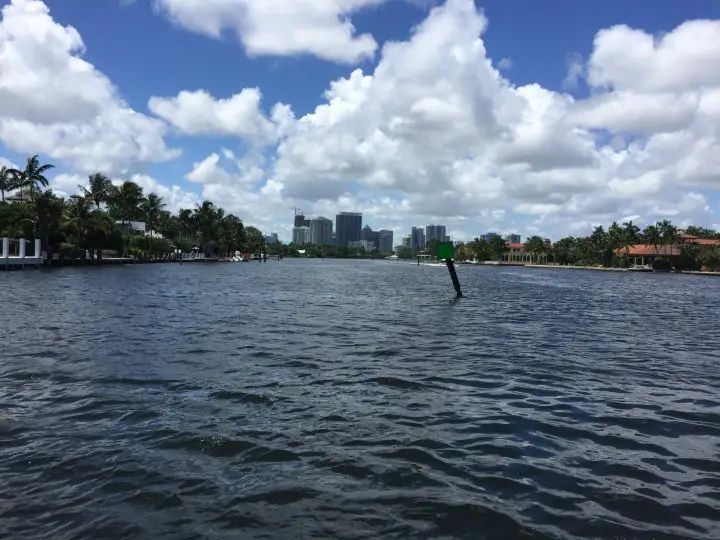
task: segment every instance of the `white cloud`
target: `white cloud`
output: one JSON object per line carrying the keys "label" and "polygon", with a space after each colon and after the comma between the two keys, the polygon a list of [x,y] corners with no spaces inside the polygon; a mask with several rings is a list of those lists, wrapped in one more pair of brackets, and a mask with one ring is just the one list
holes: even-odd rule
{"label": "white cloud", "polygon": [[[698,209],[688,203],[688,189],[720,189],[720,155],[718,142],[720,111],[720,83],[701,69],[685,66],[682,72],[694,78],[696,85],[685,85],[671,73],[646,75],[656,83],[633,85],[630,75],[612,64],[613,30],[600,32],[587,67],[577,55],[570,58],[570,75],[575,78],[587,76],[594,92],[589,99],[579,99],[532,84],[515,88],[499,74],[487,57],[481,37],[487,22],[470,0],[450,0],[430,13],[408,42],[386,44],[374,73],[355,70],[346,78],[334,81],[325,95],[327,101],[299,120],[279,145],[272,179],[282,185],[284,195],[306,200],[337,199],[356,192],[356,208],[362,210],[368,202],[359,197],[358,185],[376,192],[375,202],[383,192],[409,204],[385,208],[389,211],[404,213],[408,221],[444,215],[448,221],[472,218],[474,227],[491,221],[480,212],[489,207],[534,216],[557,234],[584,215],[596,216],[598,221],[617,219],[624,215],[641,215],[643,219],[655,219],[654,209],[661,208],[679,217],[690,215]],[[706,56],[716,50],[710,37],[720,22],[700,24],[702,43],[682,43],[693,35],[687,24],[664,36],[660,42],[668,44],[646,52],[645,58],[656,72],[697,60],[707,68]],[[648,35],[633,31],[621,47],[633,49],[632,38],[641,49]],[[669,47],[676,56],[686,49],[691,52],[665,66]]]}
{"label": "white cloud", "polygon": [[[185,177],[206,197],[248,221],[288,237],[293,206],[301,206],[309,214],[333,215],[340,210],[361,210],[373,226],[393,228],[398,234],[413,225],[443,221],[457,238],[470,238],[489,229],[556,236],[633,215],[638,222],[671,216],[676,221],[718,222],[714,198],[720,189],[720,77],[711,66],[720,65],[720,21],[690,21],[658,37],[622,26],[599,31],[587,62],[578,56],[569,57],[568,88],[585,79],[591,94],[586,98],[530,84],[515,87],[509,79],[508,63],[489,58],[482,38],[488,22],[471,0],[449,0],[429,13],[407,41],[385,43],[374,68],[353,70],[329,83],[320,103],[309,113],[296,118],[290,105],[261,103],[261,88],[240,88],[230,97],[216,97],[203,90],[181,91],[170,97],[151,97],[148,104],[156,119],[137,113],[124,104],[109,80],[79,57],[83,42],[75,31],[55,24],[38,1],[16,0],[4,9],[0,37],[0,67],[18,65],[19,76],[0,80],[0,142],[28,153],[44,152],[74,167],[67,177],[93,169],[111,171],[171,156],[163,141],[167,121],[182,136],[208,135],[241,139],[238,148],[220,140],[216,152],[195,163]],[[234,31],[253,54],[311,54],[335,60],[354,61],[376,48],[356,49],[363,39],[354,35],[347,17],[378,0],[317,0],[313,2],[222,0],[200,3],[187,0],[157,0],[178,24],[210,36],[221,36],[224,30]],[[198,200],[195,194],[144,176],[131,176],[178,208]],[[58,111],[49,106],[53,91],[47,81],[31,87],[32,76],[44,77],[47,71],[58,79],[58,91],[71,109]],[[329,47],[324,28],[351,29]],[[277,26],[270,24],[270,9],[276,9]],[[318,28],[318,36],[305,33],[309,25]]]}
{"label": "white cloud", "polygon": [[188,30],[214,38],[221,38],[226,31],[232,33],[241,41],[249,55],[274,55],[281,56],[303,54],[310,54],[323,59],[348,63],[372,56],[378,45],[370,34],[357,34],[349,16],[363,9],[379,5],[387,0],[251,0],[209,0],[200,2],[196,0],[154,0],[155,7],[178,25]]}
{"label": "white cloud", "polygon": [[58,196],[65,196],[73,195],[80,192],[79,186],[88,186],[88,177],[75,174],[62,173],[55,176],[50,182],[50,189]]}
{"label": "white cloud", "polygon": [[579,78],[582,78],[585,72],[585,68],[583,59],[579,54],[575,53],[570,55],[566,58],[567,72],[566,76],[563,81],[563,89],[575,89],[578,85]]}
{"label": "white cloud", "polygon": [[5,167],[9,169],[17,169],[18,167],[15,163],[8,159],[1,156],[0,157],[0,167]]}
{"label": "white cloud", "polygon": [[145,194],[154,193],[161,197],[166,205],[166,209],[172,212],[176,212],[182,208],[193,208],[202,201],[197,193],[188,191],[176,185],[168,186],[147,175],[139,174],[135,174],[126,179],[139,184],[143,189]]}
{"label": "white cloud", "polygon": [[652,134],[682,130],[690,126],[694,120],[700,104],[700,95],[697,91],[678,95],[671,93],[642,94],[629,91],[617,91],[609,94],[599,94],[579,103],[569,114],[569,122],[588,128],[606,129],[614,133]]}
{"label": "white cloud", "polygon": [[285,104],[276,104],[272,111],[272,120],[267,119],[260,108],[261,93],[257,88],[247,88],[227,99],[215,99],[205,91],[183,91],[173,98],[150,97],[148,106],[151,112],[178,128],[182,134],[197,135],[209,134],[218,135],[228,135],[240,137],[254,143],[267,144],[274,142],[292,118],[292,111]]}
{"label": "white cloud", "polygon": [[2,8],[2,19],[0,26],[0,142],[16,152],[33,154],[41,153],[85,171],[100,170],[120,170],[133,167],[143,161],[164,161],[178,154],[164,145],[165,124],[134,111],[120,98],[111,82],[91,64],[82,59],[84,44],[76,28],[62,26],[53,20],[46,5],[39,0],[13,0]]}
{"label": "white cloud", "polygon": [[639,92],[657,92],[692,91],[704,86],[711,87],[720,87],[720,72],[717,68],[720,63],[720,21],[708,20],[695,20],[686,22],[659,38],[643,31],[621,25],[599,31],[595,38],[593,51],[588,64],[588,81],[594,87],[611,87],[617,90],[631,90]]}

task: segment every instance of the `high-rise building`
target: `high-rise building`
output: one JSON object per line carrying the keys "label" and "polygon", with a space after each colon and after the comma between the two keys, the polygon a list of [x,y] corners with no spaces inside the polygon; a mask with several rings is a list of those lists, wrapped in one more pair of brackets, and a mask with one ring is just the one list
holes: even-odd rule
{"label": "high-rise building", "polygon": [[551,239],[549,238],[545,238],[544,240],[544,244],[546,247],[550,247],[552,244]]}
{"label": "high-rise building", "polygon": [[309,243],[319,245],[332,245],[333,222],[329,219],[321,216],[310,220],[309,233]]}
{"label": "high-rise building", "polygon": [[393,230],[380,230],[377,232],[378,238],[378,252],[383,253],[393,253]]}
{"label": "high-rise building", "polygon": [[294,220],[294,227],[309,227],[309,220],[305,219],[303,212],[296,209],[295,211]]}
{"label": "high-rise building", "polygon": [[350,242],[358,242],[361,240],[362,220],[362,214],[353,212],[342,212],[336,215],[336,245],[340,247],[347,247]]}
{"label": "high-rise building", "polygon": [[489,242],[494,238],[500,237],[500,235],[496,233],[492,232],[488,232],[490,233],[483,234],[481,238],[488,242]]}
{"label": "high-rise building", "polygon": [[310,231],[309,227],[302,226],[300,227],[293,227],[292,232],[292,240],[293,244],[298,245],[305,245],[309,243],[310,237]]}
{"label": "high-rise building", "polygon": [[369,225],[366,225],[361,232],[361,241],[365,241],[371,243],[374,247],[375,251],[379,251],[379,236],[377,231],[373,231]]}
{"label": "high-rise building", "polygon": [[402,242],[401,247],[404,248],[411,248],[412,242],[411,236],[406,236],[402,238]]}
{"label": "high-rise building", "polygon": [[445,241],[446,236],[446,227],[443,225],[437,225],[431,224],[426,226],[425,231],[425,241],[429,243],[430,241],[434,240],[437,242],[441,242]]}
{"label": "high-rise building", "polygon": [[521,242],[521,235],[517,234],[509,234],[505,236],[505,241],[509,244],[520,244]]}
{"label": "high-rise building", "polygon": [[423,229],[419,227],[412,227],[411,232],[411,248],[416,249],[424,248],[426,244],[425,234]]}

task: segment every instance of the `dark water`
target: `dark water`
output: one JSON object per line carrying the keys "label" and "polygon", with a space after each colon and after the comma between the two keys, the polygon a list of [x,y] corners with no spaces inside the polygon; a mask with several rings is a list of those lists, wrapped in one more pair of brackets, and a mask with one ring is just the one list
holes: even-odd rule
{"label": "dark water", "polygon": [[597,273],[580,271],[462,267],[459,272],[467,297],[455,303],[446,269],[399,263],[288,261],[263,264],[169,265],[0,273],[0,539],[209,538],[496,538],[718,539],[720,529],[720,280],[693,276]]}

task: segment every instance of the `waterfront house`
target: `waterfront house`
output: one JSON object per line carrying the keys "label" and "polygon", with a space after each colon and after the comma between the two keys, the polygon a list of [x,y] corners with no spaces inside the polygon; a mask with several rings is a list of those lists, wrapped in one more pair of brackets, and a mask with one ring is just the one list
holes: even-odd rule
{"label": "waterfront house", "polygon": [[163,235],[153,230],[148,230],[146,222],[140,221],[126,221],[118,220],[114,223],[119,226],[124,233],[129,234],[148,236],[148,237],[162,239]]}
{"label": "waterfront house", "polygon": [[504,262],[525,263],[531,264],[535,262],[538,264],[545,264],[547,261],[547,253],[542,253],[536,255],[526,249],[525,243],[510,243],[508,246],[508,250],[504,256]]}
{"label": "waterfront house", "polygon": [[615,249],[614,252],[616,256],[620,256],[627,255],[630,260],[631,264],[640,265],[651,264],[658,258],[663,258],[672,261],[678,259],[681,254],[681,246],[686,245],[709,246],[720,246],[720,240],[712,239],[704,239],[688,234],[681,230],[678,235],[678,239],[677,243],[670,245],[659,245],[637,244]]}

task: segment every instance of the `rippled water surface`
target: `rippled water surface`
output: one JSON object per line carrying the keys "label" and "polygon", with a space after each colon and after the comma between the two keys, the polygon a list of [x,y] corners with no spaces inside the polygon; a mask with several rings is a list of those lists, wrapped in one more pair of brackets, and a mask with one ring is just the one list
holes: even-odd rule
{"label": "rippled water surface", "polygon": [[363,538],[527,538],[720,539],[720,280],[705,277],[508,268],[461,267],[457,270],[467,296],[456,303],[446,269],[402,263],[289,260],[264,264],[152,265],[0,273],[0,539]]}

